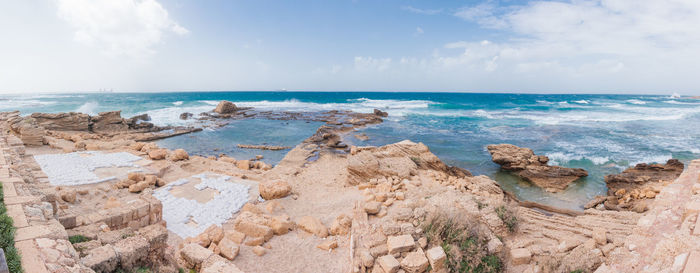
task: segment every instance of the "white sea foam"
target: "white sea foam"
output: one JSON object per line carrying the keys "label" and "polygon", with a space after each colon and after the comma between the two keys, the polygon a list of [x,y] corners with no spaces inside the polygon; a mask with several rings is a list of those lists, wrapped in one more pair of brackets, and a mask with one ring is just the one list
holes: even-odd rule
{"label": "white sea foam", "polygon": [[587,100],[577,100],[572,102],[575,102],[573,103],[583,104],[587,104],[591,103]]}
{"label": "white sea foam", "polygon": [[194,114],[195,116],[200,113],[205,112],[212,111],[214,108],[208,105],[203,106],[181,107],[169,107],[151,110],[137,114],[148,114],[151,118],[153,123],[161,126],[165,125],[178,126],[183,126],[191,124],[198,121],[194,119],[183,120],[179,118],[180,114],[187,112]]}
{"label": "white sea foam", "polygon": [[627,102],[632,103],[630,104],[642,105],[646,104],[646,102],[636,99],[629,99],[631,100],[627,100]]}
{"label": "white sea foam", "polygon": [[[196,236],[212,225],[216,225],[220,226],[242,207],[249,199],[249,186],[238,183],[233,183],[238,179],[232,179],[232,177],[210,173],[205,173],[172,182],[154,191],[153,196],[160,200],[163,206],[163,218],[167,224],[167,228],[173,232],[184,238]],[[173,187],[182,185],[188,183],[195,183],[198,178],[201,182],[193,187],[197,190],[203,190],[209,188],[218,192],[212,199],[205,203],[201,203],[195,200],[179,197],[172,195],[171,191]],[[197,224],[192,226],[191,221]],[[237,181],[244,182],[242,179]],[[253,183],[249,181],[246,183]]]}
{"label": "white sea foam", "polygon": [[45,101],[34,99],[23,99],[11,98],[13,99],[0,100],[0,109],[15,110],[19,108],[28,107],[39,107],[56,104],[56,101]]}
{"label": "white sea foam", "polygon": [[110,177],[100,178],[94,172],[97,168],[118,167],[129,167],[139,169],[141,168],[133,162],[141,160],[141,158],[126,152],[110,153],[92,151],[90,152],[78,152],[63,154],[53,154],[35,155],[34,157],[42,170],[47,176],[51,185],[74,185],[93,184],[113,179],[116,177]]}
{"label": "white sea foam", "polygon": [[75,108],[75,112],[84,113],[91,115],[94,115],[98,113],[96,111],[99,106],[100,105],[96,102],[92,101],[91,102],[87,102],[82,105],[76,109]]}
{"label": "white sea foam", "polygon": [[183,101],[178,101],[171,103],[176,106],[179,106],[183,104]]}
{"label": "white sea foam", "polygon": [[653,154],[651,155],[646,155],[641,157],[640,159],[630,163],[629,166],[635,166],[636,164],[643,163],[658,163],[663,164],[667,162],[668,160],[672,158],[672,154]]}

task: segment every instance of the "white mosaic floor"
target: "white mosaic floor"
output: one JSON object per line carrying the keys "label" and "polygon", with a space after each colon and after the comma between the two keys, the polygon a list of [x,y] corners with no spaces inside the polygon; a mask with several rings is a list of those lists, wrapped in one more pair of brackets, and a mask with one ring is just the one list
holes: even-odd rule
{"label": "white mosaic floor", "polygon": [[34,155],[35,159],[43,171],[47,175],[51,185],[78,185],[98,183],[117,178],[113,176],[100,178],[94,172],[97,168],[128,167],[142,169],[135,162],[143,158],[125,152],[111,153],[106,153],[93,151],[87,152],[78,152],[63,154],[54,154]]}
{"label": "white mosaic floor", "polygon": [[[197,236],[212,224],[221,225],[243,206],[249,200],[249,191],[250,187],[247,185],[236,183],[232,177],[210,173],[203,173],[187,178],[178,180],[170,183],[154,191],[153,195],[161,201],[163,206],[163,218],[167,224],[167,228],[183,238]],[[205,203],[200,203],[194,200],[175,196],[171,193],[173,187],[189,183],[196,183],[197,180],[191,178],[198,178],[202,181],[194,187],[195,189],[202,190],[209,188],[219,192],[212,199]]]}

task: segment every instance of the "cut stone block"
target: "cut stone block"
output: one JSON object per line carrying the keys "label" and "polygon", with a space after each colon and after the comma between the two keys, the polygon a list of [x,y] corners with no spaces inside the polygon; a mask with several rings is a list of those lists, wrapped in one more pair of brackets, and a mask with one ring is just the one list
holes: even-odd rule
{"label": "cut stone block", "polygon": [[394,273],[398,272],[400,265],[398,261],[398,260],[391,255],[386,255],[377,259],[377,262],[382,269],[383,269],[385,273]]}
{"label": "cut stone block", "polygon": [[401,235],[399,236],[392,236],[388,237],[387,241],[387,245],[389,254],[393,254],[411,250],[415,244],[412,235]]}
{"label": "cut stone block", "polygon": [[515,265],[526,264],[530,262],[531,257],[531,253],[529,249],[525,248],[519,248],[515,249],[511,249],[511,255],[512,263]]}

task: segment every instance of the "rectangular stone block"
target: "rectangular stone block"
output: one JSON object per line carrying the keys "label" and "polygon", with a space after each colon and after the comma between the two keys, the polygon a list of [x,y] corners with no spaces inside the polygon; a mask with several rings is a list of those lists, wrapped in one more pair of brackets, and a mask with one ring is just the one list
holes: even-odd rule
{"label": "rectangular stone block", "polygon": [[65,215],[60,217],[59,216],[59,221],[66,229],[70,229],[76,227],[77,225],[77,217],[74,215]]}
{"label": "rectangular stone block", "polygon": [[31,226],[20,228],[16,230],[15,241],[17,242],[27,240],[44,237],[51,235],[51,231],[48,227],[41,225]]}
{"label": "rectangular stone block", "polygon": [[16,242],[15,245],[19,252],[21,256],[21,262],[24,272],[41,273],[49,273],[49,272],[44,265],[44,261],[41,259],[39,251],[34,244],[33,240],[28,240],[26,241]]}
{"label": "rectangular stone block", "polygon": [[18,205],[11,205],[7,206],[7,214],[13,219],[13,223],[16,228],[19,228],[28,226],[28,222],[25,215],[22,205],[16,204]]}
{"label": "rectangular stone block", "polygon": [[16,197],[17,195],[17,193],[15,188],[14,183],[4,181],[2,182],[3,188],[3,192],[4,198],[12,197]]}
{"label": "rectangular stone block", "polygon": [[4,200],[6,205],[22,204],[39,202],[41,200],[37,197],[33,196],[16,196],[14,197],[8,197]]}

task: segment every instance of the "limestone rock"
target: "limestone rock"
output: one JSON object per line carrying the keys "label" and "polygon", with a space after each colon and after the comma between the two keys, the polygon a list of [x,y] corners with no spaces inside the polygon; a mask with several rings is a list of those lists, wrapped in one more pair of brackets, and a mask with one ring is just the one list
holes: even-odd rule
{"label": "limestone rock", "polygon": [[503,170],[511,171],[516,175],[531,183],[548,191],[557,192],[565,189],[572,182],[580,178],[588,175],[587,171],[577,168],[568,168],[557,166],[551,166],[547,165],[549,159],[545,156],[535,155],[531,149],[523,148],[509,144],[500,144],[496,145],[488,145],[487,148],[492,157],[492,161],[500,165]]}
{"label": "limestone rock", "polygon": [[427,257],[432,269],[435,270],[439,270],[445,267],[446,254],[441,246],[435,246],[427,251],[426,254]]}
{"label": "limestone rock", "polygon": [[208,236],[213,243],[217,243],[218,244],[224,237],[224,232],[222,228],[217,225],[211,225],[204,231]]}
{"label": "limestone rock", "polygon": [[219,245],[220,253],[221,255],[229,260],[232,260],[238,255],[239,251],[239,247],[236,243],[231,240],[227,238],[223,238],[220,242]]}
{"label": "limestone rock", "polygon": [[344,235],[348,233],[350,231],[352,223],[352,220],[348,215],[344,214],[340,214],[332,223],[330,227],[330,234],[333,235]]}
{"label": "limestone rock", "polygon": [[64,189],[58,192],[62,200],[69,203],[75,203],[76,199],[77,193],[75,190],[71,189]]}
{"label": "limestone rock", "polygon": [[165,159],[168,153],[166,149],[154,149],[148,152],[148,154],[149,158],[153,160],[160,160]]}
{"label": "limestone rock", "polygon": [[303,230],[312,234],[316,235],[317,237],[324,238],[328,236],[328,231],[321,221],[316,218],[312,216],[305,216],[300,218],[297,222],[297,226]]}
{"label": "limestone rock", "polygon": [[270,200],[275,199],[282,198],[288,195],[291,190],[291,186],[285,181],[279,180],[281,181],[267,181],[259,183],[259,192],[262,198],[266,200]]}
{"label": "limestone rock", "polygon": [[239,169],[248,170],[250,169],[251,165],[250,160],[238,160],[237,162],[236,160],[236,165]]}
{"label": "limestone rock", "polygon": [[81,259],[81,263],[97,272],[113,272],[116,268],[119,262],[119,259],[112,245],[106,245],[99,247],[95,248],[89,251],[87,256],[86,256]]}
{"label": "limestone rock", "polygon": [[387,239],[387,245],[389,254],[393,254],[411,250],[415,245],[414,238],[410,235],[402,235],[398,236],[389,236]]}
{"label": "limestone rock", "polygon": [[266,249],[264,247],[260,246],[256,246],[252,248],[253,253],[257,255],[258,256],[262,256],[266,254]]}
{"label": "limestone rock", "polygon": [[266,241],[274,235],[274,234],[272,229],[266,225],[266,220],[255,214],[248,211],[243,211],[245,212],[241,212],[234,222],[235,229],[240,232],[248,236],[253,237],[263,237]]}
{"label": "limestone rock", "polygon": [[427,269],[429,265],[429,261],[422,252],[411,252],[401,261],[400,265],[403,270],[408,273],[422,273]]}
{"label": "limestone rock", "polygon": [[45,113],[33,113],[30,117],[36,120],[37,124],[45,129],[63,131],[88,131],[90,123],[90,118],[89,114],[69,112],[71,113],[57,113],[53,114]]}
{"label": "limestone rock", "polygon": [[229,114],[234,112],[238,109],[237,108],[235,104],[229,101],[224,100],[220,102],[219,103],[214,110],[215,113],[222,114]]}
{"label": "limestone rock", "polygon": [[511,250],[511,260],[513,264],[514,265],[527,264],[530,262],[531,256],[532,255],[529,249],[525,248],[517,248]]}
{"label": "limestone rock", "polygon": [[379,213],[379,212],[381,209],[381,203],[376,201],[369,201],[371,202],[366,202],[364,205],[364,209],[367,214],[373,215]]}
{"label": "limestone rock", "polygon": [[120,260],[120,264],[121,268],[126,269],[131,269],[139,265],[144,263],[147,257],[149,248],[149,243],[144,237],[138,236],[131,236],[119,241],[114,245],[114,249],[116,252]]}
{"label": "limestone rock", "polygon": [[173,151],[171,158],[172,161],[176,161],[187,160],[189,159],[189,156],[187,152],[183,149],[177,149]]}
{"label": "limestone rock", "polygon": [[331,238],[330,238],[321,243],[322,244],[317,245],[317,248],[324,250],[328,250],[337,248],[337,242],[335,239]]}
{"label": "limestone rock", "polygon": [[97,133],[115,133],[128,131],[129,127],[125,120],[121,116],[121,111],[110,111],[108,112],[102,112],[97,115],[99,116],[91,117],[90,122],[92,123],[91,130]]}
{"label": "limestone rock", "polygon": [[592,231],[592,236],[598,245],[603,245],[607,244],[607,233],[605,229],[599,228],[597,228]]}
{"label": "limestone rock", "polygon": [[180,255],[183,260],[187,263],[189,268],[194,268],[200,265],[208,258],[213,254],[213,252],[197,244],[190,243],[185,245],[180,251]]}
{"label": "limestone rock", "polygon": [[376,262],[384,271],[386,273],[394,273],[398,272],[400,265],[400,264],[393,255],[386,255],[378,258]]}

